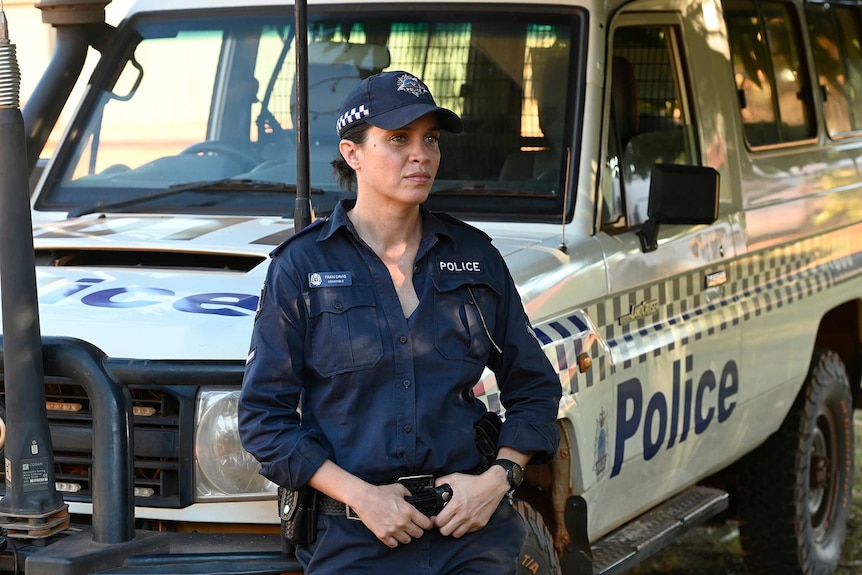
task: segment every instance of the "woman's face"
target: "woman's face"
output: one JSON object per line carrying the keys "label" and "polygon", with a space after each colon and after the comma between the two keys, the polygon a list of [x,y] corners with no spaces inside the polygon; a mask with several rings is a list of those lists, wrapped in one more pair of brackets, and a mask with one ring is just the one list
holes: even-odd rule
{"label": "woman's face", "polygon": [[342,155],[356,172],[358,196],[364,200],[384,201],[414,205],[424,202],[429,193],[440,164],[440,151],[438,145],[440,132],[436,114],[430,113],[397,130],[385,130],[370,125],[365,142],[361,144],[349,143],[345,154],[345,142],[342,140]]}

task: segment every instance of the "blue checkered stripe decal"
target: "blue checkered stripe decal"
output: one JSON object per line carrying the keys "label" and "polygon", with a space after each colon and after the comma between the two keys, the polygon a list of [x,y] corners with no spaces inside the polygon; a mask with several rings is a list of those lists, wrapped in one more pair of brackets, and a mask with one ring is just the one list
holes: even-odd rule
{"label": "blue checkered stripe decal", "polygon": [[[690,343],[714,336],[731,327],[791,305],[819,293],[837,283],[858,276],[862,270],[862,253],[854,253],[848,240],[826,245],[824,239],[816,238],[758,253],[708,269],[678,276],[589,304],[564,316],[535,327],[536,334],[560,376],[564,391],[572,394],[606,380],[618,368],[626,369]],[[722,296],[712,300],[707,299],[706,276],[719,269],[728,275],[722,287]],[[637,317],[626,323],[619,320],[645,302],[656,302],[655,313]],[[593,361],[593,367],[580,374],[577,363],[579,356],[585,351]],[[833,251],[850,255],[832,256]]]}
{"label": "blue checkered stripe decal", "polygon": [[[608,362],[598,360],[600,347],[591,331],[587,320],[581,312],[575,312],[574,314],[549,322],[534,330],[538,339],[543,345],[548,358],[559,374],[564,392],[575,393],[581,384],[590,387],[595,383],[595,370],[599,372],[599,381],[607,378]],[[578,358],[585,350],[589,353],[595,367],[583,373],[579,373]]]}
{"label": "blue checkered stripe decal", "polygon": [[846,267],[841,261],[845,259],[841,257],[825,261],[818,261],[818,253],[824,251],[815,240],[795,244],[786,248],[773,250],[759,257],[748,258],[735,264],[734,275],[737,279],[732,293],[739,294],[742,321],[746,321],[781,308],[831,287],[837,281],[848,279],[859,272],[859,267],[851,274],[842,279],[835,272],[837,266]]}

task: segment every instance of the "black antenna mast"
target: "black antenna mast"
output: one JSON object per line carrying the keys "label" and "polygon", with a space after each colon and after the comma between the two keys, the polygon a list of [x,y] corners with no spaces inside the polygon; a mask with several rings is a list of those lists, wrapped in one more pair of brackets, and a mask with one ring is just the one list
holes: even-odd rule
{"label": "black antenna mast", "polygon": [[295,7],[296,33],[295,37],[296,53],[296,123],[295,127],[296,135],[296,171],[297,175],[296,196],[294,214],[294,232],[298,232],[311,223],[312,213],[310,197],[310,178],[308,112],[308,59],[307,20],[307,0],[296,0]]}

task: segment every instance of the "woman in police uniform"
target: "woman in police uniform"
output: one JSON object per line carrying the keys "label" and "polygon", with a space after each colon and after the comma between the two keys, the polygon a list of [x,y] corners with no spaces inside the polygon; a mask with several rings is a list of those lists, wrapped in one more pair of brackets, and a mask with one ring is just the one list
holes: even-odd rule
{"label": "woman in police uniform", "polygon": [[[524,536],[524,524],[506,496],[520,483],[522,467],[530,461],[551,459],[559,440],[555,422],[561,391],[559,380],[537,342],[504,261],[484,233],[453,218],[423,208],[440,163],[439,131],[460,132],[463,124],[454,112],[437,106],[424,83],[410,73],[384,72],[361,81],[346,98],[336,129],[342,139],[334,166],[344,184],[356,187],[356,199],[341,202],[330,217],[306,227],[274,250],[254,328],[239,409],[240,431],[245,448],[262,463],[261,473],[277,484],[294,490],[309,485],[321,493],[315,541],[297,547],[297,556],[308,573],[381,573],[385,568],[405,574],[511,574]],[[483,467],[473,428],[487,410],[471,391],[487,365],[495,374],[507,416],[499,435],[497,459],[490,467]],[[404,498],[412,493],[400,478],[427,474],[445,508],[423,512]]]}

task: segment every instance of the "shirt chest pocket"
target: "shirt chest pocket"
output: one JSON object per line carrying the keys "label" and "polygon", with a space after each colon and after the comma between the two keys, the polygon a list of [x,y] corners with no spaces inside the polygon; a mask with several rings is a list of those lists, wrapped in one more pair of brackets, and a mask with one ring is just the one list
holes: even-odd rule
{"label": "shirt chest pocket", "polygon": [[311,367],[324,378],[347,372],[372,367],[381,359],[383,351],[375,297],[371,286],[353,285],[354,286],[311,289],[309,293],[309,306],[311,329]]}
{"label": "shirt chest pocket", "polygon": [[493,346],[491,335],[494,330],[498,298],[497,293],[490,285],[473,283],[466,277],[457,277],[433,276],[435,289],[434,326],[435,346],[439,353],[447,359],[466,360],[484,365]]}

